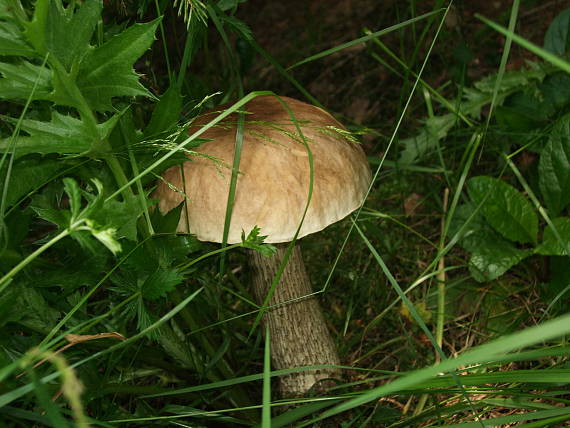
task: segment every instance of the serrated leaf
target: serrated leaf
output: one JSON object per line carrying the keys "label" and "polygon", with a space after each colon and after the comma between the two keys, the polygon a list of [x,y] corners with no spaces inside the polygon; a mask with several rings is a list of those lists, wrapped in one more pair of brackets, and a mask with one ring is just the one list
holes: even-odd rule
{"label": "serrated leaf", "polygon": [[271,257],[276,251],[276,247],[272,245],[263,243],[264,239],[268,236],[260,236],[261,229],[259,227],[255,226],[246,237],[244,230],[242,233],[242,247],[255,250],[267,257]]}
{"label": "serrated leaf", "polygon": [[31,208],[38,216],[40,218],[56,225],[61,230],[65,229],[70,224],[71,216],[68,211],[60,210],[53,208],[38,206],[32,204]]}
{"label": "serrated leaf", "polygon": [[10,287],[0,295],[0,327],[3,327],[6,323],[11,322],[17,321],[25,314],[23,314],[19,304],[20,297],[20,293],[16,291],[16,287]]}
{"label": "serrated leaf", "polygon": [[148,23],[142,24],[135,24],[97,48],[90,50],[81,63],[77,81],[78,86],[92,108],[99,111],[107,111],[112,110],[112,98],[120,96],[151,96],[150,92],[138,81],[139,76],[133,71],[133,64],[150,46],[154,40],[155,31],[160,19],[160,17]]}
{"label": "serrated leaf", "polygon": [[38,66],[26,61],[16,64],[0,63],[0,74],[3,77],[0,81],[0,99],[6,99],[25,100],[29,98],[35,85],[35,89],[33,95],[35,99],[48,99],[52,90],[51,79],[51,73],[48,69]]}
{"label": "serrated leaf", "polygon": [[[464,100],[455,107],[464,115],[479,119],[482,109],[495,99],[495,106],[500,106],[508,95],[512,93],[513,88],[519,88],[542,80],[546,74],[544,70],[538,66],[531,65],[531,69],[507,73],[503,76],[497,97],[494,99],[494,90],[497,78],[496,74],[487,77],[474,84],[475,88],[464,88],[463,93]],[[447,136],[449,132],[458,122],[458,115],[455,111],[447,114],[436,116],[424,121],[425,124],[417,135],[400,140],[399,144],[404,148],[399,156],[398,162],[405,164],[411,164],[435,150],[439,141]]]}
{"label": "serrated leaf", "polygon": [[[11,174],[5,202],[8,208],[25,196],[31,191],[45,185],[58,172],[70,166],[61,160],[39,159],[34,159],[26,158],[15,162]],[[3,194],[4,182],[0,182],[0,194]],[[6,169],[4,168],[0,176],[5,178]]]}
{"label": "serrated leaf", "polygon": [[[51,122],[31,120],[23,120],[21,129],[31,135],[16,137],[15,153],[19,156],[31,153],[38,153],[42,154],[53,153],[67,154],[72,153],[84,153],[95,149],[100,142],[107,137],[117,123],[119,115],[115,115],[107,121],[96,126],[94,130],[88,127],[79,119],[53,112]],[[0,152],[5,151],[9,146],[10,138],[0,139]],[[16,119],[4,117],[15,124]]]}
{"label": "serrated leaf", "polygon": [[224,14],[221,14],[220,17],[225,22],[231,27],[233,31],[237,33],[240,37],[247,41],[253,40],[253,35],[252,31],[247,24],[243,21],[232,16]]}
{"label": "serrated leaf", "polygon": [[570,247],[570,218],[562,217],[553,219],[552,222],[555,230],[549,225],[544,230],[542,243],[536,248],[535,252],[542,255],[555,256],[570,255],[567,251]]}
{"label": "serrated leaf", "polygon": [[[25,29],[24,34],[29,43],[34,47],[36,51],[42,55],[46,54],[46,40],[45,42],[46,33],[47,17],[50,4],[50,0],[38,0],[34,6],[34,14],[31,21],[25,23]],[[61,6],[61,0],[56,0],[57,3]]]}
{"label": "serrated leaf", "polygon": [[4,21],[0,22],[0,55],[11,56],[31,56],[35,55],[34,49],[26,43],[19,28],[15,23]]}
{"label": "serrated leaf", "polygon": [[561,56],[565,54],[568,49],[569,42],[570,14],[570,9],[566,9],[556,16],[550,24],[545,35],[544,44],[544,48],[550,52]]}
{"label": "serrated leaf", "polygon": [[[515,89],[520,89],[527,85],[533,81],[542,81],[546,74],[542,68],[535,66],[527,69],[507,71],[502,75],[500,83],[499,91],[507,91]],[[474,83],[474,87],[478,90],[486,94],[491,94],[494,92],[497,82],[499,76],[498,73],[494,73]]]}
{"label": "serrated leaf", "polygon": [[161,97],[152,114],[150,122],[144,130],[143,135],[147,138],[154,138],[164,132],[170,131],[178,122],[182,106],[182,97],[180,93],[180,90],[176,84],[173,84]]}
{"label": "serrated leaf", "polygon": [[161,297],[165,297],[167,293],[174,289],[179,284],[183,281],[184,277],[177,270],[173,269],[158,268],[155,272],[150,275],[145,281],[142,287],[142,294],[145,299],[150,300],[155,300]]}
{"label": "serrated leaf", "polygon": [[22,316],[18,322],[39,331],[47,332],[56,323],[60,313],[49,306],[44,298],[35,288],[27,286],[23,286],[19,288],[20,297],[19,306]]}
{"label": "serrated leaf", "polygon": [[61,0],[38,0],[35,5],[34,15],[32,21],[25,23],[25,36],[29,42],[41,56],[50,55],[50,61],[57,60],[65,70],[70,71],[78,64],[89,48],[89,43],[96,25],[100,17],[102,6],[101,0],[91,0],[83,3],[78,10],[75,1],[66,8],[63,7]]}
{"label": "serrated leaf", "polygon": [[116,231],[114,228],[106,227],[101,227],[93,221],[87,218],[85,221],[86,226],[89,228],[89,232],[100,242],[106,247],[114,254],[121,252],[121,247],[120,243],[116,240]]}
{"label": "serrated leaf", "polygon": [[0,0],[0,19],[19,20],[25,21],[26,17],[26,14],[19,0]]}
{"label": "serrated leaf", "polygon": [[68,196],[70,206],[71,218],[73,222],[79,215],[81,208],[81,192],[79,187],[74,179],[70,178],[64,178],[63,181],[65,191]]}
{"label": "serrated leaf", "polygon": [[470,179],[467,186],[469,194],[474,204],[478,205],[485,200],[481,208],[481,212],[487,221],[496,231],[509,240],[524,243],[536,243],[538,228],[538,218],[530,202],[512,186],[500,180],[490,177],[482,176]]}
{"label": "serrated leaf", "polygon": [[551,132],[549,141],[546,144],[541,154],[539,162],[539,186],[547,207],[551,210],[553,216],[557,216],[570,202],[570,116],[567,115],[560,119]]}
{"label": "serrated leaf", "polygon": [[151,214],[151,221],[154,229],[156,233],[167,234],[175,234],[179,223],[180,217],[184,203],[182,202],[175,208],[162,215],[159,209],[155,209]]}
{"label": "serrated leaf", "polygon": [[73,13],[71,5],[67,9],[63,9],[57,6],[58,1],[51,1],[48,13],[47,32],[46,36],[47,42],[47,50],[60,61],[66,70],[70,71],[73,65],[78,64],[86,53],[90,45],[90,40],[101,14],[102,4],[100,0],[90,0],[83,3],[77,12]]}
{"label": "serrated leaf", "polygon": [[113,200],[105,202],[90,214],[90,218],[92,218],[100,224],[106,224],[116,229],[116,236],[119,238],[123,237],[135,241],[137,237],[137,221],[144,211],[139,201],[135,196],[122,201]]}
{"label": "serrated leaf", "polygon": [[518,249],[511,243],[497,236],[494,233],[488,234],[483,233],[472,237],[471,248],[472,253],[469,262],[469,269],[472,276],[479,282],[490,281],[499,277],[526,257],[532,254],[532,250],[522,250]]}

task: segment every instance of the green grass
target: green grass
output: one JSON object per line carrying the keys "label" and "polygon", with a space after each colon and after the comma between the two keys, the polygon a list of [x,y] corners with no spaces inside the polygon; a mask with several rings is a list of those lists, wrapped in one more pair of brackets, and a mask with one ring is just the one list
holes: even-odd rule
{"label": "green grass", "polygon": [[[462,29],[448,27],[446,18],[457,11],[445,1],[387,6],[388,23],[372,30],[353,24],[363,36],[339,40],[330,21],[315,22],[314,34],[325,34],[326,44],[307,44],[306,51],[294,51],[286,64],[244,23],[256,18],[242,15],[240,2],[127,2],[108,5],[40,0],[36,3],[0,0],[0,96],[3,108],[0,138],[2,182],[0,246],[0,422],[7,426],[149,426],[178,424],[204,426],[439,426],[443,427],[526,426],[561,426],[570,420],[569,314],[567,261],[570,238],[566,193],[570,193],[570,104],[568,52],[563,51],[569,27],[564,14],[554,20],[544,47],[519,35],[516,25],[525,2],[516,1],[501,17],[478,16],[479,32],[506,37],[490,75],[470,74],[470,64],[449,57],[448,47]],[[180,161],[199,144],[201,134],[256,96],[287,90],[320,106],[316,85],[309,88],[307,75],[349,54],[375,72],[381,71],[402,89],[386,101],[391,117],[347,124],[364,142],[375,176],[363,207],[345,220],[302,240],[306,263],[346,370],[346,379],[324,394],[278,400],[274,379],[298,369],[271,371],[267,334],[259,323],[264,310],[253,303],[244,247],[269,251],[254,232],[241,244],[218,246],[175,234],[179,211],[162,216],[150,208],[149,194],[161,170]],[[186,119],[227,100],[235,103],[194,135],[186,135]],[[529,51],[537,61],[521,69],[509,68],[511,57]],[[442,60],[458,67],[458,74],[439,80]],[[273,70],[266,88],[256,74],[263,67]],[[338,76],[339,85],[358,76]],[[489,47],[470,47],[483,55]],[[135,5],[150,18],[141,20]],[[515,220],[521,227],[506,233]]]}

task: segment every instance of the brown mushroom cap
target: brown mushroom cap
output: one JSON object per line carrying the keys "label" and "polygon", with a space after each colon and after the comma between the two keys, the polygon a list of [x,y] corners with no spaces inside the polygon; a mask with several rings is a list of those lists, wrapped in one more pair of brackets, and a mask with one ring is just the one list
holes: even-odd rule
{"label": "brown mushroom cap", "polygon": [[[313,195],[298,238],[321,230],[348,215],[362,204],[371,179],[371,172],[365,155],[359,144],[352,141],[343,133],[344,127],[329,114],[322,109],[288,97],[279,97],[292,111],[305,139],[301,137],[289,113],[275,96],[259,96],[246,104],[243,144],[228,243],[241,242],[242,231],[248,233],[257,225],[269,243],[290,242],[294,237],[307,203],[310,179],[310,171],[307,147],[312,151],[314,170]],[[178,228],[178,232],[195,234],[201,241],[222,242],[222,237],[234,154],[237,114],[233,114],[199,136],[209,140],[195,150],[209,157],[194,156],[182,166],[174,166],[164,172],[152,198],[159,200],[158,208],[164,213],[176,207],[187,197]],[[214,111],[208,112],[196,118],[189,130],[190,135],[212,120],[228,106],[221,106]],[[221,162],[212,161],[211,157],[216,158]]]}

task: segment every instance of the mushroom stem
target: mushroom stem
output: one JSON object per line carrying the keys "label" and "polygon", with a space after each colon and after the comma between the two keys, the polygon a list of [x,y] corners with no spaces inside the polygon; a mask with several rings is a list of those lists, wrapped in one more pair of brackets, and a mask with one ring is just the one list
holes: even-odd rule
{"label": "mushroom stem", "polygon": [[[262,321],[269,327],[271,346],[272,367],[277,370],[311,365],[339,365],[340,361],[333,341],[326,326],[318,300],[313,296],[276,307],[267,311]],[[271,306],[307,296],[313,292],[302,258],[300,248],[297,244],[293,250],[269,304]],[[266,257],[252,250],[250,259],[253,270],[254,295],[258,303],[262,304],[286,252],[287,244],[277,244],[277,253],[272,257]],[[341,373],[340,369],[321,369],[300,372],[280,377],[279,392],[282,397],[299,396],[306,394],[317,382],[332,378],[340,378]]]}

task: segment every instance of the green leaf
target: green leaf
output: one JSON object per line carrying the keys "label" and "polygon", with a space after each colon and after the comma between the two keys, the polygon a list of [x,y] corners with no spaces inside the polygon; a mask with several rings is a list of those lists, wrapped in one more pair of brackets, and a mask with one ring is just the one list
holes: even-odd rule
{"label": "green leaf", "polygon": [[559,113],[560,109],[564,108],[570,101],[570,74],[560,71],[548,75],[539,86],[543,100],[539,107],[554,114]]}
{"label": "green leaf", "polygon": [[90,105],[94,110],[105,111],[112,110],[112,98],[120,96],[151,96],[150,92],[138,81],[139,76],[133,71],[133,64],[150,46],[154,39],[154,33],[161,18],[158,18],[148,23],[142,24],[135,24],[97,48],[90,50],[83,60],[80,66],[77,81],[78,86]]}
{"label": "green leaf", "polygon": [[0,0],[0,19],[4,19],[20,21],[26,21],[26,14],[19,0]]}
{"label": "green leaf", "polygon": [[490,281],[499,277],[512,267],[517,264],[526,257],[532,254],[532,250],[519,250],[511,243],[505,240],[493,233],[482,233],[471,236],[471,256],[469,262],[469,269],[472,276],[479,282]]}
{"label": "green leaf", "polygon": [[[25,35],[30,44],[35,48],[35,50],[43,56],[47,52],[46,45],[46,31],[48,11],[50,4],[50,0],[39,0],[35,3],[33,19],[29,22],[25,23]],[[54,3],[58,3],[61,8],[61,0],[55,0]]]}
{"label": "green leaf", "polygon": [[[24,120],[20,128],[31,136],[21,136],[16,139],[15,150],[17,156],[33,153],[45,154],[50,153],[59,153],[63,154],[74,153],[84,153],[90,151],[96,151],[99,143],[107,137],[116,124],[120,115],[116,115],[107,121],[97,125],[94,130],[86,126],[84,122],[73,117],[53,112],[51,122],[31,120]],[[8,147],[11,138],[0,139],[0,152],[5,151]],[[4,117],[8,121],[15,123],[17,119]]]}
{"label": "green leaf", "polygon": [[57,225],[60,230],[62,230],[69,226],[71,218],[69,211],[60,210],[43,206],[32,204],[31,208],[38,216],[40,218],[56,225]]}
{"label": "green leaf", "polygon": [[551,23],[545,35],[544,44],[544,48],[554,54],[562,56],[567,52],[569,44],[570,9],[566,9],[556,16]]}
{"label": "green leaf", "polygon": [[159,209],[155,209],[151,214],[151,219],[153,227],[156,233],[167,234],[175,234],[179,223],[181,212],[185,204],[181,202],[177,207],[169,211],[163,216]]}
{"label": "green leaf", "polygon": [[246,232],[242,231],[242,244],[244,248],[252,249],[257,251],[263,255],[267,257],[271,257],[276,251],[276,247],[272,245],[263,243],[264,239],[268,236],[259,236],[261,230],[259,227],[255,226],[246,237],[245,233]]}
{"label": "green leaf", "polygon": [[49,34],[47,35],[49,39],[48,50],[52,54],[61,62],[65,69],[69,71],[80,62],[90,46],[90,41],[96,25],[101,15],[102,4],[100,0],[90,0],[83,3],[78,12],[73,13],[70,6],[62,14],[60,8],[53,5],[58,1],[51,1],[48,16]]}
{"label": "green leaf", "polygon": [[79,217],[81,206],[81,191],[75,180],[71,178],[64,178],[63,181],[65,191],[68,196],[70,207],[71,217],[71,221],[73,221]]}
{"label": "green leaf", "polygon": [[171,291],[179,284],[183,281],[184,277],[175,269],[158,268],[157,270],[147,277],[142,286],[142,294],[145,299],[151,300],[155,300],[161,297],[165,297],[167,293]]}
{"label": "green leaf", "polygon": [[536,243],[538,228],[538,218],[530,202],[519,192],[515,188],[501,180],[485,176],[470,179],[467,186],[470,197],[476,206],[484,202],[480,210],[487,221],[496,231],[509,240],[524,243]]}
{"label": "green leaf", "polygon": [[154,138],[164,132],[170,131],[178,122],[182,106],[182,98],[179,87],[174,83],[161,97],[154,110],[149,123],[142,134],[147,138]]}
{"label": "green leaf", "polygon": [[567,249],[570,248],[570,218],[563,217],[553,219],[552,222],[554,229],[549,225],[545,228],[542,242],[536,249],[536,253],[543,255],[557,256],[568,255]]}
{"label": "green leaf", "polygon": [[[60,171],[70,166],[61,160],[31,158],[25,158],[15,162],[12,171],[9,182],[6,199],[6,207],[10,207],[30,192],[44,185]],[[3,194],[4,182],[0,182],[0,194]],[[6,170],[4,167],[1,176],[5,177]]]}
{"label": "green leaf", "polygon": [[456,234],[463,226],[462,235],[459,241],[460,245],[472,255],[469,261],[470,274],[478,281],[482,282],[496,279],[527,256],[531,254],[531,250],[519,250],[511,243],[507,241],[490,227],[483,215],[477,214],[472,218],[468,225],[464,227],[466,220],[471,217],[477,206],[472,201],[457,207],[449,229],[450,236]]}
{"label": "green leaf", "polygon": [[[494,98],[494,90],[497,78],[497,73],[485,78],[474,84],[475,88],[463,88],[464,100],[456,105],[446,107],[449,109],[454,108],[458,109],[442,115],[429,117],[417,135],[400,140],[399,144],[404,148],[399,156],[398,162],[408,165],[415,162],[436,149],[439,141],[446,137],[452,128],[457,125],[459,114],[479,119],[483,107],[491,103]],[[545,75],[545,71],[537,66],[533,66],[529,69],[513,72],[507,72],[503,76],[496,100],[496,106],[500,106],[513,89],[541,81]]]}
{"label": "green leaf", "polygon": [[116,239],[116,230],[113,228],[105,227],[101,227],[93,221],[87,218],[85,221],[86,226],[89,228],[89,232],[100,242],[106,247],[114,254],[121,252],[121,247],[120,243]]}
{"label": "green leaf", "polygon": [[0,21],[0,55],[9,56],[31,56],[35,55],[34,49],[26,43],[19,28],[15,23],[3,21]]}
{"label": "green leaf", "polygon": [[89,215],[99,224],[106,224],[116,229],[116,236],[119,238],[123,237],[135,241],[137,237],[137,222],[144,210],[139,201],[136,197],[131,197],[123,201],[112,200],[100,205],[97,210],[95,210]]}
{"label": "green leaf", "polygon": [[570,202],[570,115],[566,115],[558,121],[552,130],[550,137],[541,154],[539,162],[539,186],[547,206],[552,212],[552,216],[557,216]]}
{"label": "green leaf", "polygon": [[55,325],[59,316],[59,312],[53,309],[49,306],[44,298],[34,287],[23,286],[18,289],[20,294],[19,298],[18,307],[21,312],[18,322],[39,331],[47,332],[51,326]]}
{"label": "green leaf", "polygon": [[100,0],[91,0],[83,4],[76,13],[74,3],[66,8],[63,7],[61,0],[37,0],[35,7],[34,17],[31,22],[25,24],[26,29],[25,34],[28,40],[38,53],[42,56],[49,53],[51,57],[58,60],[65,70],[70,71],[76,65],[86,53],[95,27],[100,17],[102,5]]}
{"label": "green leaf", "polygon": [[51,73],[48,69],[38,66],[26,61],[16,64],[0,63],[0,74],[3,77],[0,81],[0,99],[6,99],[25,100],[29,98],[35,85],[35,89],[33,93],[35,99],[49,99],[52,90],[51,79]]}
{"label": "green leaf", "polygon": [[483,217],[480,213],[476,213],[470,221],[468,225],[464,225],[473,214],[477,206],[472,202],[470,201],[457,207],[449,228],[449,236],[455,236],[461,229],[461,235],[459,238],[460,245],[468,252],[472,252],[478,248],[482,239],[479,235],[483,233],[487,235],[491,233],[495,234]]}
{"label": "green leaf", "polygon": [[217,7],[224,12],[237,7],[239,3],[243,3],[248,0],[219,0],[217,4]]}

